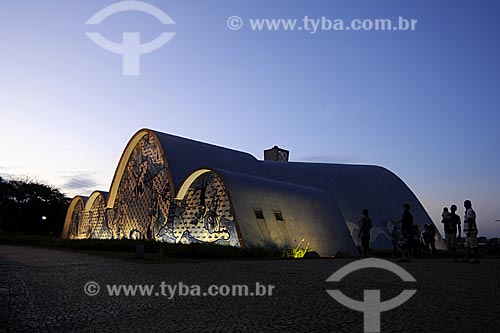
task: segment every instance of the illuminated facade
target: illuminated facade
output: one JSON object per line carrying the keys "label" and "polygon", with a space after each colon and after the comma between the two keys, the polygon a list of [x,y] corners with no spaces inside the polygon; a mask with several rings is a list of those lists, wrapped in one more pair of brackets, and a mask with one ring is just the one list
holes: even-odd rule
{"label": "illuminated facade", "polygon": [[144,129],[137,132],[128,143],[119,163],[109,192],[93,192],[88,198],[77,195],[70,204],[61,238],[78,239],[149,239],[172,243],[212,243],[239,247],[250,246],[293,248],[303,240],[322,255],[334,255],[339,252],[356,254],[357,223],[361,209],[369,206],[374,223],[372,248],[391,248],[391,241],[388,220],[399,218],[401,202],[410,202],[417,224],[433,223],[416,197],[400,179],[389,171],[380,167],[331,164],[259,161],[249,154],[149,130]]}

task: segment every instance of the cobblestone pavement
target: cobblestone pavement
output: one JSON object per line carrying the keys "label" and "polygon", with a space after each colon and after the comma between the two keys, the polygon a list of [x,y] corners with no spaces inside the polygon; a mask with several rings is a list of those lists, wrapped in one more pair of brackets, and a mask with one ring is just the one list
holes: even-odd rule
{"label": "cobblestone pavement", "polygon": [[[381,289],[383,301],[396,296],[404,289],[418,289],[417,293],[407,302],[395,309],[382,313],[381,320],[382,332],[500,332],[499,306],[500,259],[483,259],[480,265],[451,263],[446,259],[422,259],[399,264],[416,278],[416,283],[403,282],[393,274],[379,269],[366,269],[349,274],[339,283],[325,281],[333,272],[352,261],[347,259],[240,261],[219,261],[215,262],[147,264],[70,252],[36,248],[9,246],[0,246],[0,331],[150,331],[159,330],[172,332],[181,331],[201,332],[206,331],[228,332],[237,331],[300,331],[363,332],[363,314],[346,308],[329,296],[325,290],[337,288],[350,297],[363,300],[363,289]],[[221,296],[210,297],[178,296],[170,299],[160,296],[143,297],[109,296],[105,286],[109,284],[149,284],[158,286],[162,281],[168,284],[200,285],[203,291],[211,285],[246,284],[253,287],[256,282],[275,286],[272,296],[249,297]],[[96,297],[87,296],[82,289],[88,280],[100,283],[101,291]]]}

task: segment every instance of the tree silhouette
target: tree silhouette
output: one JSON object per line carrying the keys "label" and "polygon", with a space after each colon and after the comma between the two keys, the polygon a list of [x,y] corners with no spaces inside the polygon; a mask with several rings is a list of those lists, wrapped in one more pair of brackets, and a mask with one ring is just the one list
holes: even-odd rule
{"label": "tree silhouette", "polygon": [[34,181],[28,179],[24,180],[6,180],[0,177],[0,232],[19,232],[28,234],[43,235],[59,235],[63,227],[65,216],[69,201],[59,190],[50,186]]}

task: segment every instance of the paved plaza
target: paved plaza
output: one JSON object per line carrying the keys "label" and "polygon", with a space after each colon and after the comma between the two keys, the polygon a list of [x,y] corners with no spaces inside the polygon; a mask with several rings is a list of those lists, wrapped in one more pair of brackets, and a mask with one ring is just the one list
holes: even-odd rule
{"label": "paved plaza", "polygon": [[[363,301],[363,289],[381,289],[382,301],[397,296],[403,289],[417,289],[416,294],[404,304],[381,315],[381,332],[500,332],[499,310],[500,258],[483,259],[481,264],[453,264],[447,259],[420,259],[400,265],[414,277],[418,282],[404,282],[392,273],[378,269],[366,269],[351,273],[339,282],[325,282],[337,269],[353,261],[345,259],[295,260],[215,261],[153,263],[38,248],[0,245],[0,331],[181,331],[199,332],[204,331],[229,332],[235,331],[270,332],[275,331],[298,332],[363,332],[363,314],[347,308],[335,301],[325,290],[339,289],[347,296]],[[109,296],[105,285],[122,284],[158,286],[163,282],[167,284],[199,285],[203,291],[212,285],[274,285],[271,296],[177,296],[170,299],[164,296]],[[94,297],[86,295],[83,288],[89,280],[100,284],[100,293]]]}

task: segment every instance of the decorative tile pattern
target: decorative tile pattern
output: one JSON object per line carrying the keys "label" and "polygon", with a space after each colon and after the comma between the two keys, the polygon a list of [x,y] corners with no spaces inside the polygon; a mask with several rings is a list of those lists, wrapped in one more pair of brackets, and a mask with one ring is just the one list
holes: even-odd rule
{"label": "decorative tile pattern", "polygon": [[180,200],[174,200],[171,211],[169,213],[167,223],[160,234],[162,240],[170,242],[193,243],[214,243],[223,245],[240,246],[233,215],[230,201],[222,181],[214,172],[208,172],[198,177],[191,185],[184,199]]}
{"label": "decorative tile pattern", "polygon": [[79,234],[79,230],[83,215],[84,207],[84,203],[80,200],[78,200],[73,210],[71,217],[71,222],[69,228],[68,234],[68,238],[74,239],[78,239],[80,235]]}
{"label": "decorative tile pattern", "polygon": [[91,238],[102,239],[130,238],[135,239],[151,239],[173,243],[213,243],[240,247],[230,200],[222,181],[214,172],[208,172],[200,175],[190,186],[185,197],[181,200],[175,199],[171,192],[167,168],[164,161],[160,145],[154,136],[147,134],[137,144],[127,162],[112,209],[107,208],[103,195],[97,197],[89,211],[84,211],[84,207],[74,207],[68,238],[77,239]]}

